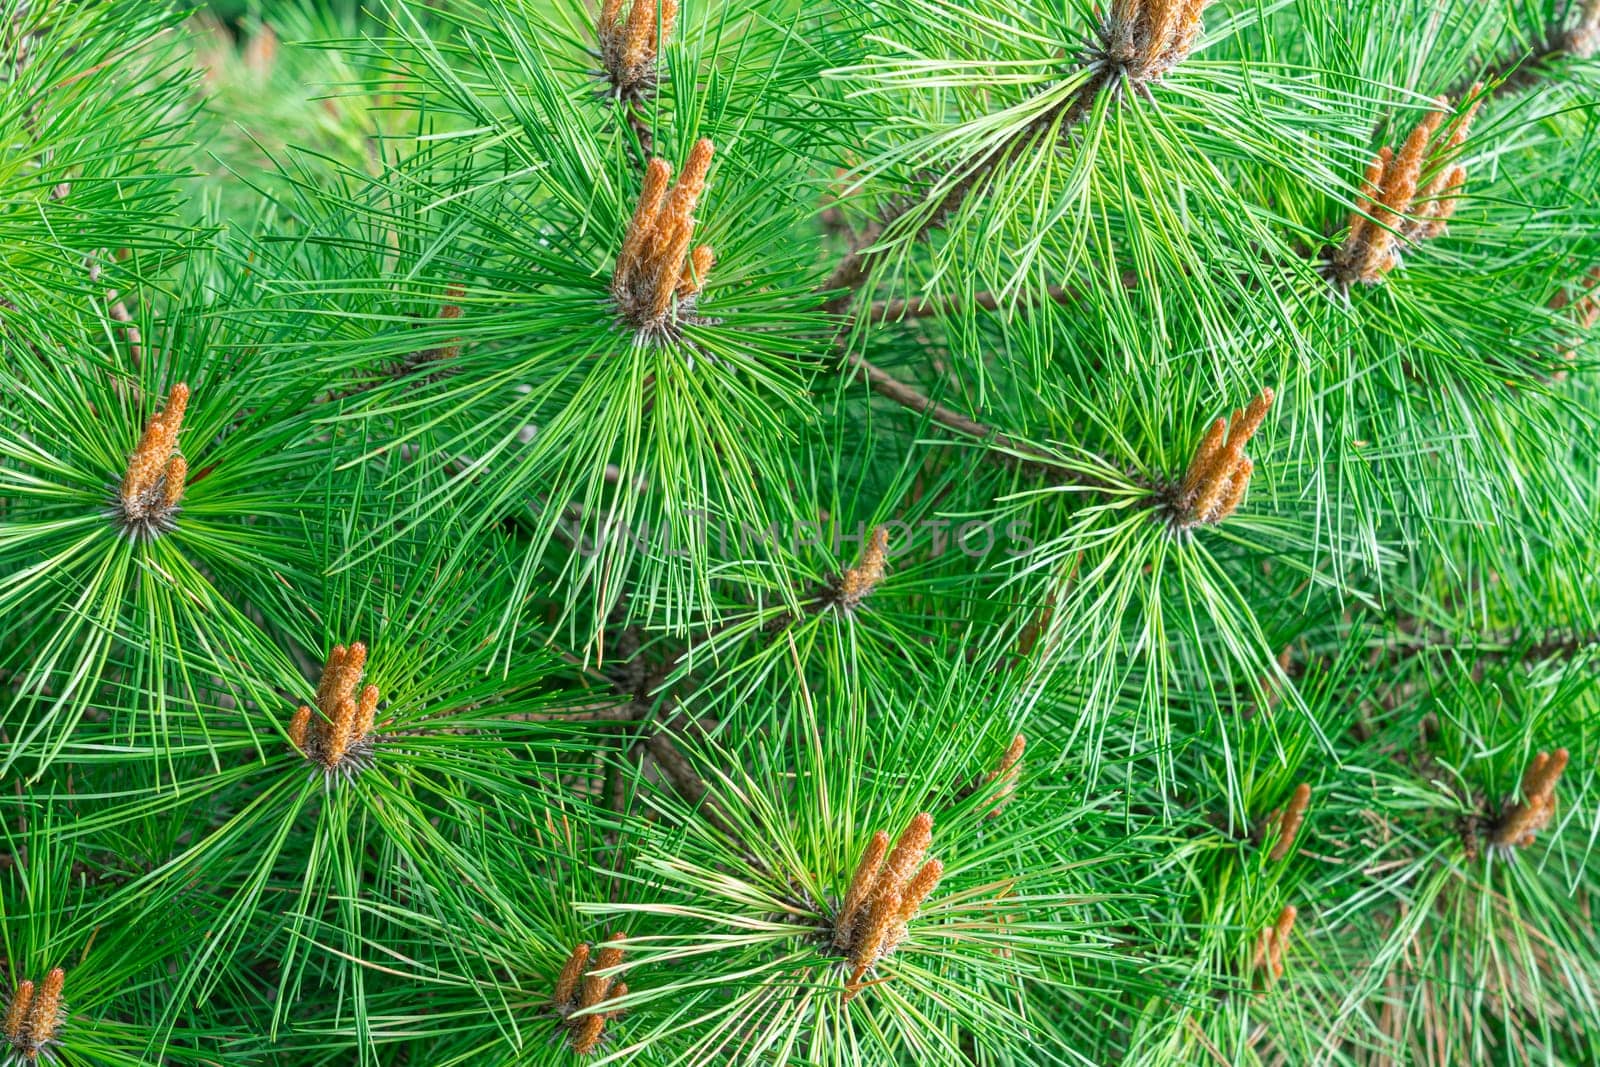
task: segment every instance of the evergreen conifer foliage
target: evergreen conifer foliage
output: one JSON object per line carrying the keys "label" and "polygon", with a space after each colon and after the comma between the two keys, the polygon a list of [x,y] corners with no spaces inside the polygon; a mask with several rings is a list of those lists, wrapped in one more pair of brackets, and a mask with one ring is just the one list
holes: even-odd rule
{"label": "evergreen conifer foliage", "polygon": [[880,0],[506,0],[266,3],[197,14],[142,0],[0,0],[0,995],[0,1064],[1328,1064],[1600,1064],[1598,597],[1600,403],[1600,4],[1592,0]]}

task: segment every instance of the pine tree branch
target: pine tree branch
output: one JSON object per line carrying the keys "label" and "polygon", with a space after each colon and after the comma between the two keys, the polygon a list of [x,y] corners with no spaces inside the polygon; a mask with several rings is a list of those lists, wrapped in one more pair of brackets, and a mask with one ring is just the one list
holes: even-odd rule
{"label": "pine tree branch", "polygon": [[1373,656],[1396,663],[1438,652],[1466,652],[1481,658],[1535,663],[1554,658],[1571,659],[1600,646],[1600,633],[1558,630],[1532,632],[1513,630],[1492,632],[1464,637],[1414,617],[1404,616],[1394,622],[1395,628],[1405,639],[1387,643],[1373,650]]}
{"label": "pine tree branch", "polygon": [[997,429],[980,422],[932,399],[914,387],[899,380],[858,354],[847,356],[846,365],[850,371],[861,373],[874,392],[946,429],[982,442],[986,445],[986,456],[999,464],[1030,474],[1040,475],[1055,483],[1097,490],[1111,490],[1113,485],[1085,473]]}
{"label": "pine tree branch", "polygon": [[554,711],[509,713],[500,717],[508,721],[572,722],[610,722],[631,723],[640,721],[648,711],[631,700],[587,705]]}
{"label": "pine tree branch", "polygon": [[[1057,138],[1063,137],[1087,116],[1097,95],[1115,78],[1110,67],[1101,66],[1078,89],[1017,130],[994,147],[969,157],[950,172],[958,177],[910,237],[918,242],[943,225],[982,184],[1018,150],[1024,148],[1054,126]],[[850,249],[826,279],[821,289],[835,294],[826,301],[825,310],[837,313],[845,311],[887,250],[876,243],[905,217],[924,203],[919,197],[902,197],[889,202],[882,215],[857,234]]]}
{"label": "pine tree branch", "polygon": [[[128,345],[130,362],[135,371],[139,368],[142,358],[142,337],[139,328],[134,324],[126,303],[117,290],[107,288],[104,297],[109,317],[122,327],[123,338]],[[86,257],[84,263],[90,282],[97,285],[102,282],[102,268],[96,255]]]}
{"label": "pine tree branch", "polygon": [[680,713],[676,699],[664,683],[695,645],[689,646],[671,658],[664,669],[652,670],[639,658],[645,645],[635,629],[622,630],[615,643],[625,657],[618,668],[606,673],[586,666],[576,657],[564,652],[562,657],[589,676],[611,686],[624,702],[591,709],[596,718],[642,724],[649,732],[641,745],[679,796],[753,863],[753,855],[724,809],[675,741],[687,728],[678,726],[676,720],[683,717],[689,729],[700,730],[699,723]]}
{"label": "pine tree branch", "polygon": [[660,769],[683,800],[693,808],[732,843],[744,849],[741,836],[725,814],[716,798],[709,796],[709,788],[668,734],[663,730],[651,734],[646,742],[646,746]]}

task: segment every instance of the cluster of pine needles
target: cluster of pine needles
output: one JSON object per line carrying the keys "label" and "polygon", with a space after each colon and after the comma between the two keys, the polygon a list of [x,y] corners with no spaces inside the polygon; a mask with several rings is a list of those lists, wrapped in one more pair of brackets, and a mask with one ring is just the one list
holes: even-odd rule
{"label": "cluster of pine needles", "polygon": [[0,946],[0,1065],[672,1065],[1600,1065],[1600,804],[1600,378],[1600,0],[958,2],[564,0],[216,5],[199,14],[161,0],[0,4]]}

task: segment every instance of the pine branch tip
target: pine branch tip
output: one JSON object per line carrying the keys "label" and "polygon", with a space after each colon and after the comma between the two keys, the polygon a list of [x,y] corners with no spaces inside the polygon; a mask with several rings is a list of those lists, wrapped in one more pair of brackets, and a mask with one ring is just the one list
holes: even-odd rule
{"label": "pine branch tip", "polygon": [[[1468,107],[1448,124],[1448,135],[1440,141],[1437,135],[1452,104],[1448,97],[1434,98],[1433,108],[1412,128],[1398,153],[1387,147],[1381,148],[1367,167],[1346,238],[1324,266],[1324,274],[1344,291],[1356,284],[1375,285],[1401,264],[1404,251],[1442,234],[1454,212],[1467,175],[1464,167],[1450,159],[1463,144],[1485,96],[1482,82],[1474,84],[1467,92]],[[1433,174],[1425,184],[1421,180],[1431,164]]]}
{"label": "pine branch tip", "polygon": [[1265,828],[1276,833],[1276,840],[1269,854],[1269,859],[1274,862],[1280,862],[1288,856],[1296,841],[1307,811],[1311,797],[1311,787],[1305,783],[1300,783],[1294,790],[1286,807],[1274,810],[1265,821]]}
{"label": "pine branch tip", "polygon": [[1568,764],[1570,750],[1560,747],[1554,753],[1539,751],[1526,769],[1520,786],[1521,800],[1508,799],[1490,834],[1491,843],[1505,849],[1532,845],[1538,833],[1545,829],[1553,819],[1557,810],[1556,788]]}
{"label": "pine branch tip", "polygon": [[373,732],[380,695],[377,685],[368,685],[359,689],[367,658],[365,643],[353,642],[350,646],[335,645],[328,653],[312,706],[300,705],[288,724],[287,731],[290,741],[304,758],[321,766],[326,775],[350,777],[366,769],[370,764],[376,742]]}
{"label": "pine branch tip", "polygon": [[625,232],[612,277],[611,290],[620,319],[642,337],[674,337],[680,321],[694,321],[693,313],[715,259],[714,250],[705,244],[691,248],[696,222],[693,213],[703,192],[714,150],[711,140],[701,138],[694,144],[675,184],[669,187],[672,169],[663,159],[652,159],[647,165],[637,205]]}
{"label": "pine branch tip", "polygon": [[135,448],[131,453],[113,504],[112,514],[127,535],[136,539],[152,539],[177,528],[175,519],[187,478],[187,462],[178,452],[178,439],[190,394],[188,386],[180,382],[172,387],[164,406],[148,419]]}
{"label": "pine branch tip", "polygon": [[624,952],[622,944],[626,936],[618,932],[600,944],[596,953],[586,942],[576,946],[564,962],[553,990],[552,1005],[573,1051],[582,1056],[596,1050],[602,1042],[607,1021],[622,1015],[625,1009],[602,1011],[592,1010],[627,995],[627,984],[617,981],[615,975],[597,973],[612,970],[621,965]]}
{"label": "pine branch tip", "polygon": [[1272,387],[1264,387],[1243,410],[1234,410],[1231,419],[1215,419],[1201,440],[1182,478],[1163,492],[1163,513],[1174,530],[1187,530],[1199,525],[1216,524],[1230,517],[1242,503],[1254,469],[1254,462],[1242,451],[1262,424],[1277,397]]}
{"label": "pine branch tip", "polygon": [[924,811],[913,818],[886,857],[888,834],[876,830],[865,851],[835,919],[832,940],[833,947],[844,952],[848,976],[842,996],[847,1003],[861,990],[866,972],[895,951],[908,935],[910,922],[943,877],[943,864],[937,859],[922,860],[931,841],[932,815]]}
{"label": "pine branch tip", "polygon": [[1138,87],[1162,77],[1185,59],[1192,51],[1202,28],[1202,13],[1211,0],[1110,0],[1098,32],[1098,41],[1090,57]]}
{"label": "pine branch tip", "polygon": [[604,0],[597,18],[596,29],[603,74],[609,84],[609,95],[631,108],[643,103],[654,93],[660,79],[659,62],[660,52],[671,39],[679,9],[678,0],[655,0],[632,0],[625,15],[619,0]]}
{"label": "pine branch tip", "polygon": [[0,1018],[0,1030],[13,1055],[25,1064],[50,1060],[50,1048],[56,1044],[66,1019],[62,997],[65,973],[61,967],[55,967],[38,983],[28,979],[19,980],[13,989],[4,1014]]}
{"label": "pine branch tip", "polygon": [[1016,733],[1001,758],[999,765],[985,776],[985,783],[1000,782],[999,787],[994,792],[993,806],[986,816],[991,819],[998,818],[1014,794],[1022,768],[1021,762],[1026,746],[1024,734]]}
{"label": "pine branch tip", "polygon": [[1283,907],[1273,925],[1263,930],[1258,941],[1251,967],[1263,984],[1269,986],[1284,975],[1283,957],[1288,946],[1298,915],[1298,909],[1292,904]]}
{"label": "pine branch tip", "polygon": [[853,611],[876,589],[885,576],[888,545],[888,527],[878,526],[873,529],[856,565],[845,570],[834,584],[835,603],[844,611]]}

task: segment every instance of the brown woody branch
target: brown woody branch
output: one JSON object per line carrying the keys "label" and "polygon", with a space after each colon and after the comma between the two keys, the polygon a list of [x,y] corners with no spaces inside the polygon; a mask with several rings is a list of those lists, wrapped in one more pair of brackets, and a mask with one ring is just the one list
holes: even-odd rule
{"label": "brown woody branch", "polygon": [[1110,490],[1110,484],[1063,463],[1049,454],[932,399],[914,387],[899,380],[858,354],[847,356],[848,369],[860,372],[874,392],[950,431],[984,442],[990,450],[985,454],[1002,465],[1027,473],[1041,475],[1056,483],[1098,490]]}

